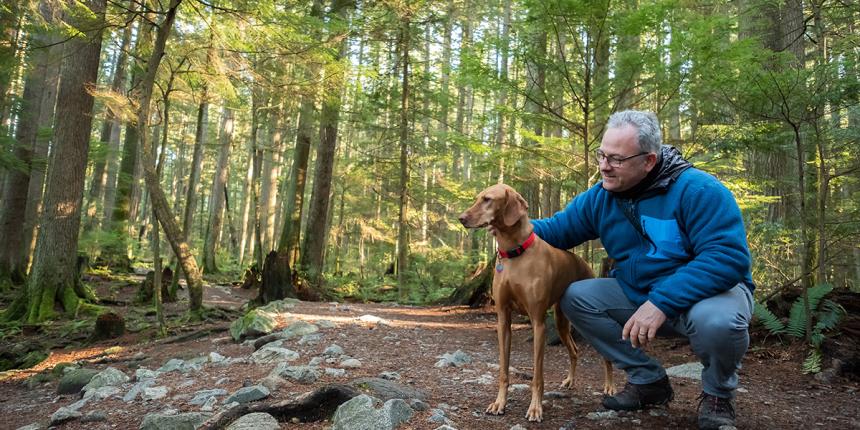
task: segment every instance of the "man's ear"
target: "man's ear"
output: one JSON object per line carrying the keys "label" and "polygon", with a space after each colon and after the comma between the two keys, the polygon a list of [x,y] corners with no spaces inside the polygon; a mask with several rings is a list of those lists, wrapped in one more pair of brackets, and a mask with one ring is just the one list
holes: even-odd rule
{"label": "man's ear", "polygon": [[528,205],[520,194],[506,190],[506,203],[503,214],[503,221],[506,226],[513,226],[521,218],[527,214]]}

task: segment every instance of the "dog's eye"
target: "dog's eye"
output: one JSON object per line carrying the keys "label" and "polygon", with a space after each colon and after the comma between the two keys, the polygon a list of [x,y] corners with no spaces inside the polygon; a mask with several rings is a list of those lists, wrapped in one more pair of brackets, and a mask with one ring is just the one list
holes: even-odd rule
{"label": "dog's eye", "polygon": [[490,202],[492,199],[490,197],[486,196],[485,195],[482,199],[484,203]]}

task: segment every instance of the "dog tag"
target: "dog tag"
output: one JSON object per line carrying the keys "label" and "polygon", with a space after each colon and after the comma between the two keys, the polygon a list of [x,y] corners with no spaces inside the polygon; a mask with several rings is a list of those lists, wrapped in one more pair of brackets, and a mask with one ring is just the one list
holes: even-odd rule
{"label": "dog tag", "polygon": [[499,272],[503,271],[504,265],[503,267],[502,263],[497,263],[496,267],[495,268],[496,272]]}

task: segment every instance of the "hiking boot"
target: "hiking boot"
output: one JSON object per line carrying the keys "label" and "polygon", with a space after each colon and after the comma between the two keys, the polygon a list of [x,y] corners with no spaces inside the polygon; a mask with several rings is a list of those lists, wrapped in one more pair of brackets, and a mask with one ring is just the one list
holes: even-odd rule
{"label": "hiking boot", "polygon": [[623,410],[628,411],[644,409],[650,406],[659,405],[664,405],[673,400],[674,394],[667,376],[662,377],[664,378],[649,384],[635,384],[627,382],[623,390],[614,396],[604,398],[602,404],[605,408],[613,410]]}
{"label": "hiking boot", "polygon": [[699,429],[706,430],[716,430],[723,426],[734,426],[735,418],[734,401],[730,398],[723,398],[702,392],[699,398],[700,400],[698,408],[698,423]]}

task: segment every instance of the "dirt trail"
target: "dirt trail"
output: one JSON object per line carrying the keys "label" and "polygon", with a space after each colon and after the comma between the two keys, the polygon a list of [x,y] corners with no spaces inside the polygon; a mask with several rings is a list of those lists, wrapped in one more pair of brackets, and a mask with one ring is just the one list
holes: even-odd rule
{"label": "dirt trail", "polygon": [[[426,391],[431,408],[446,408],[446,414],[458,429],[508,429],[518,423],[528,429],[591,428],[695,428],[696,398],[700,391],[699,381],[672,378],[677,397],[668,409],[626,414],[618,418],[591,420],[587,415],[600,409],[602,374],[599,358],[589,346],[579,345],[582,352],[574,389],[563,391],[563,397],[545,400],[543,423],[528,423],[525,417],[529,399],[529,390],[512,391],[505,416],[489,416],[482,413],[495,396],[497,371],[492,368],[497,361],[495,316],[491,309],[473,310],[460,307],[413,307],[373,304],[301,303],[289,313],[306,321],[330,320],[336,327],[321,329],[322,339],[318,344],[299,345],[293,340],[284,346],[302,354],[296,364],[304,364],[334,342],[363,363],[361,368],[348,370],[345,377],[324,376],[311,386],[288,383],[263,402],[273,402],[288,399],[328,383],[340,382],[393,370],[403,376],[399,382]],[[741,373],[742,392],[738,393],[738,428],[756,429],[785,428],[860,428],[857,398],[858,384],[841,380],[826,386],[799,372],[798,350],[754,341]],[[76,420],[56,427],[63,429],[137,429],[144,414],[172,407],[181,411],[199,411],[199,406],[188,405],[189,395],[200,389],[223,388],[230,392],[261,379],[275,366],[238,363],[227,366],[206,365],[200,372],[162,374],[157,383],[170,389],[166,399],[128,403],[113,397],[84,407],[80,412],[103,411],[107,421],[84,423]],[[254,348],[233,343],[225,330],[227,322],[207,326],[217,330],[205,338],[176,343],[153,341],[145,331],[85,348],[53,351],[49,362],[81,360],[91,363],[86,366],[101,369],[109,365],[133,375],[129,360],[146,356],[139,364],[153,370],[172,358],[190,359],[214,351],[228,357],[248,357]],[[29,390],[22,382],[23,376],[0,382],[0,429],[14,429],[27,424],[46,421],[56,409],[74,402],[76,397],[55,395],[56,381],[46,382]],[[521,319],[513,328],[512,365],[521,372],[514,372],[512,384],[528,384],[531,365],[530,329]],[[668,367],[696,360],[689,349],[681,340],[659,340],[649,349]],[[547,391],[557,390],[564,376],[567,358],[561,346],[548,347],[545,376]],[[243,303],[253,293],[234,287],[207,287],[206,304],[230,307]],[[434,368],[440,354],[462,350],[471,356],[472,363],[462,368]],[[440,425],[428,421],[429,411],[416,414],[404,428],[433,429]],[[282,428],[323,429],[329,422],[293,424],[282,423]],[[386,324],[367,323],[356,319],[367,314],[386,319]],[[121,345],[125,349],[108,357],[98,357],[106,347]],[[616,369],[615,378],[619,389],[624,383],[624,374]]]}

